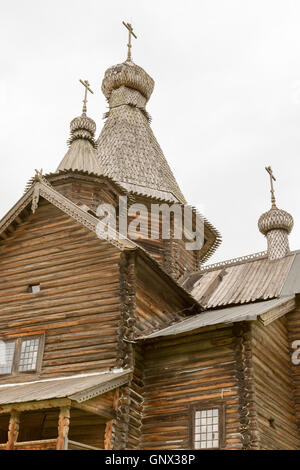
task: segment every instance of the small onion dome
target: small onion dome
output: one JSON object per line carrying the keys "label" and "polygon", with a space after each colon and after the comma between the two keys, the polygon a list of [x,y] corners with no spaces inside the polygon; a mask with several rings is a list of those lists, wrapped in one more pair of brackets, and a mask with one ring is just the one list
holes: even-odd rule
{"label": "small onion dome", "polygon": [[96,124],[91,118],[87,117],[84,112],[80,117],[77,117],[72,120],[70,124],[71,133],[71,137],[68,141],[68,145],[71,145],[75,140],[80,139],[88,140],[95,149],[96,147],[96,143],[94,137],[96,130]]}
{"label": "small onion dome", "polygon": [[284,230],[289,234],[292,229],[294,224],[293,217],[287,212],[283,210],[279,209],[274,205],[269,211],[261,215],[258,222],[258,227],[261,233],[265,235],[272,230],[276,230],[280,229]]}
{"label": "small onion dome", "polygon": [[144,69],[129,61],[124,62],[124,63],[113,66],[106,70],[104,78],[102,82],[102,91],[108,101],[113,90],[123,86],[137,90],[145,97],[148,102],[154,88],[154,80],[146,73]]}

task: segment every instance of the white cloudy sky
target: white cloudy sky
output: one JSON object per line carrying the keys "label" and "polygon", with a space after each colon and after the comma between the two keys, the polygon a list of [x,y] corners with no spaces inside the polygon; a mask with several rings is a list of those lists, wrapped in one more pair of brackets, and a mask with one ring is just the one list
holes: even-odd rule
{"label": "white cloudy sky", "polygon": [[4,215],[22,194],[26,183],[37,167],[49,172],[55,170],[66,151],[70,120],[81,112],[82,88],[77,79],[88,79],[95,92],[88,104],[88,111],[100,130],[103,124],[102,115],[107,109],[100,87],[105,68],[125,60],[127,35],[121,23],[123,19],[132,23],[138,36],[133,48],[133,59],[155,79],[156,87],[147,108],[153,118],[152,127],[187,199],[199,207],[223,234],[223,243],[211,261],[216,261],[264,250],[266,246],[265,240],[256,227],[259,214],[269,208],[269,186],[264,166],[271,164],[278,179],[276,186],[278,205],[294,214],[295,226],[290,239],[292,249],[300,248],[300,216],[297,211],[300,189],[298,185],[300,165],[300,2],[296,0],[151,0],[116,0],[109,2],[102,0],[0,0],[1,11],[0,22],[0,150],[1,165],[0,180],[0,216]]}

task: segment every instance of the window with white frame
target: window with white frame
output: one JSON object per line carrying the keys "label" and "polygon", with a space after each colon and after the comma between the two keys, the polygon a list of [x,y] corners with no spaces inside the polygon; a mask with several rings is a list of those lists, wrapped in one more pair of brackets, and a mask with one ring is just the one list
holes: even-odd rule
{"label": "window with white frame", "polygon": [[39,371],[41,366],[44,340],[43,334],[42,335],[34,336],[18,338],[7,340],[0,340],[0,375],[9,374],[13,374],[30,372],[34,373]]}
{"label": "window with white frame", "polygon": [[193,424],[192,428],[193,432],[193,448],[201,450],[202,449],[216,449],[220,448],[221,444],[222,416],[221,407],[213,407],[201,408],[194,408],[192,414]]}

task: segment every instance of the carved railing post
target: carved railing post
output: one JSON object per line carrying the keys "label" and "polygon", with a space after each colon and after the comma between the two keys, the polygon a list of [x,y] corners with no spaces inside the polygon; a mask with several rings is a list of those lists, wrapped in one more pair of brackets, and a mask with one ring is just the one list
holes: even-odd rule
{"label": "carved railing post", "polygon": [[6,447],[7,450],[13,450],[16,442],[17,442],[19,432],[20,414],[19,412],[11,412],[9,423],[8,437],[8,441]]}
{"label": "carved railing post", "polygon": [[68,446],[68,435],[69,431],[70,413],[70,407],[66,406],[60,408],[59,418],[58,423],[58,435],[56,447],[56,450],[67,450]]}

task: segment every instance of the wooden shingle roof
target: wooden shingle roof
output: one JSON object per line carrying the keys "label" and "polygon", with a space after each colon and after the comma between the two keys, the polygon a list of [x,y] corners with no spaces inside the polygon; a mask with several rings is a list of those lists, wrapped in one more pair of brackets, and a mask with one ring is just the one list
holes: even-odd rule
{"label": "wooden shingle roof", "polygon": [[106,121],[97,142],[97,153],[102,171],[125,187],[129,191],[141,193],[146,196],[171,201],[185,203],[185,199],[179,187],[164,155],[151,129],[148,116],[145,107],[154,85],[152,78],[140,67],[131,62],[116,65],[107,70],[103,81],[102,90],[109,101],[109,110]]}

